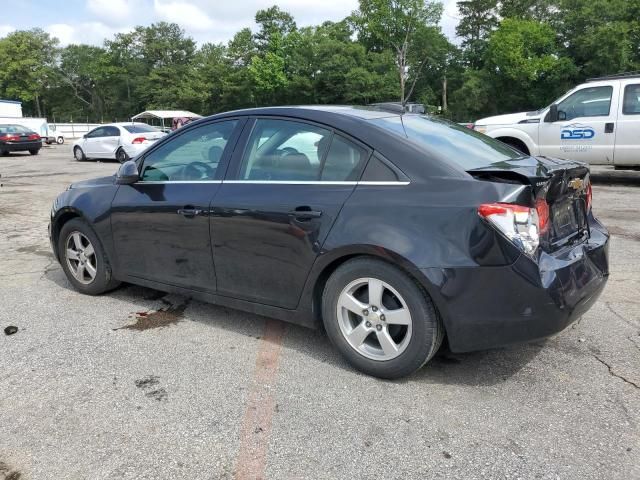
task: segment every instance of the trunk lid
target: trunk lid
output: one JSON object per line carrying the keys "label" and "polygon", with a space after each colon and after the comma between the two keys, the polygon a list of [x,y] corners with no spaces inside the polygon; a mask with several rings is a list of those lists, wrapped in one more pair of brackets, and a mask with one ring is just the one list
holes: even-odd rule
{"label": "trunk lid", "polygon": [[545,200],[549,208],[549,219],[548,226],[540,237],[542,249],[552,251],[568,244],[582,241],[589,236],[588,215],[588,191],[590,187],[589,170],[588,166],[581,162],[544,157],[520,157],[509,160],[497,162],[488,166],[467,171],[474,177],[481,180],[504,183],[520,183],[530,186],[532,194],[530,207],[535,207],[537,202]]}

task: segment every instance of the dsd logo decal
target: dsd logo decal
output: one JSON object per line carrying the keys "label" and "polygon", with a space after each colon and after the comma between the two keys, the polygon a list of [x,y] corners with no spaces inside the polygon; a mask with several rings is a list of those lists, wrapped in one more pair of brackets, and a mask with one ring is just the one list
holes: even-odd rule
{"label": "dsd logo decal", "polygon": [[574,124],[566,127],[561,130],[561,140],[586,140],[591,139],[595,137],[595,133],[594,129],[588,126],[578,124]]}

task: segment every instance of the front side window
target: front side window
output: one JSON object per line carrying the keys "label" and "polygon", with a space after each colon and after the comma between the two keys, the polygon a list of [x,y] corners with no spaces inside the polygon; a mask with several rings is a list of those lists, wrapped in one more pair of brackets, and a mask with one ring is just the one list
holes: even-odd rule
{"label": "front side window", "polygon": [[610,86],[601,86],[599,87],[591,87],[582,89],[577,91],[562,101],[558,105],[558,112],[559,120],[564,120],[568,121],[577,118],[584,117],[609,116],[613,88]]}
{"label": "front side window", "polygon": [[230,120],[201,126],[189,130],[167,142],[151,152],[144,158],[141,177],[143,181],[192,181],[215,180],[218,167],[228,142],[237,124],[237,120]]}
{"label": "front side window", "polygon": [[625,87],[623,103],[623,114],[630,115],[636,115],[640,114],[640,84],[635,84],[633,85],[628,85]]}
{"label": "front side window", "polygon": [[97,138],[105,136],[105,127],[99,127],[89,132],[86,137],[89,138]]}
{"label": "front side window", "polygon": [[285,120],[258,119],[247,143],[240,171],[240,180],[304,181],[311,181],[320,179],[321,165],[331,140],[332,132],[326,129],[307,124]]}

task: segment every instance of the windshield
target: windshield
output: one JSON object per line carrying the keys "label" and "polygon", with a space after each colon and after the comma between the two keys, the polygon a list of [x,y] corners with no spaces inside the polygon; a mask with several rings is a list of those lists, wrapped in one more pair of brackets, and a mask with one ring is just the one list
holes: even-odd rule
{"label": "windshield", "polygon": [[409,115],[373,119],[372,122],[394,133],[409,139],[435,156],[454,163],[466,170],[486,167],[494,163],[515,158],[522,157],[523,154],[499,141],[470,129],[442,119],[427,116]]}
{"label": "windshield", "polygon": [[157,132],[161,132],[160,130],[154,127],[147,125],[140,125],[137,124],[133,125],[126,125],[122,127],[130,133],[142,133]]}

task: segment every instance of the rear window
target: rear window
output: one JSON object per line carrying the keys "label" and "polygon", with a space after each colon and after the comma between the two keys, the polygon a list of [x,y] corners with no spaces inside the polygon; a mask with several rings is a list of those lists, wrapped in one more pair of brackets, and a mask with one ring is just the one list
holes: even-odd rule
{"label": "rear window", "polygon": [[417,144],[433,155],[446,161],[454,163],[466,170],[486,167],[494,163],[519,157],[523,154],[499,141],[470,129],[442,119],[427,116],[409,115],[404,115],[370,120],[375,124],[384,128]]}
{"label": "rear window", "polygon": [[29,129],[20,125],[0,125],[0,133],[30,133],[33,131]]}
{"label": "rear window", "polygon": [[160,132],[160,130],[154,127],[147,125],[126,125],[122,127],[130,133],[143,133],[156,132]]}

